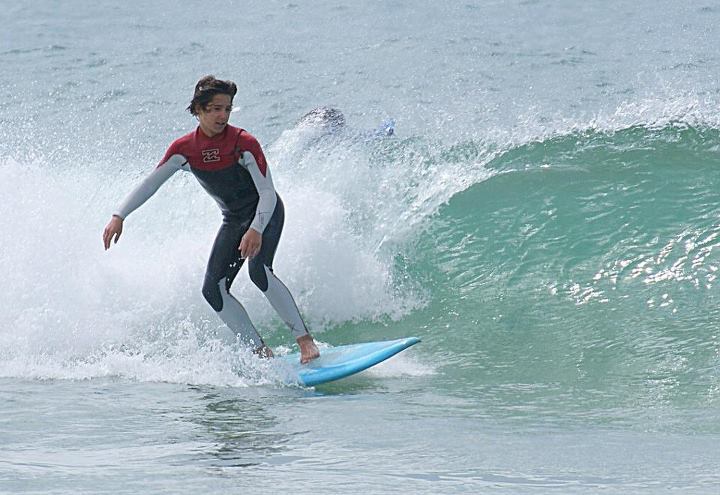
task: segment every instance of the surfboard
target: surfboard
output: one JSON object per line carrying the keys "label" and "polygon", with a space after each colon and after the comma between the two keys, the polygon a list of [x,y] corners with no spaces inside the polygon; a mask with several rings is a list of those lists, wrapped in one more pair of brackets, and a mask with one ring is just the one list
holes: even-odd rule
{"label": "surfboard", "polygon": [[300,353],[295,353],[279,357],[288,369],[293,379],[302,385],[312,386],[340,379],[357,373],[384,361],[398,353],[419,342],[420,338],[412,337],[402,339],[345,345],[325,349],[321,349],[320,357],[306,364],[300,364]]}

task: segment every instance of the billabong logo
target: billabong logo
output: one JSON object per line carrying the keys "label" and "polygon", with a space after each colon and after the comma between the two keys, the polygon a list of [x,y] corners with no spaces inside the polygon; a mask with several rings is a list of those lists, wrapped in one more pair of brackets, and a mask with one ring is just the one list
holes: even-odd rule
{"label": "billabong logo", "polygon": [[220,149],[210,149],[208,150],[202,150],[203,162],[206,163],[215,162],[220,161]]}

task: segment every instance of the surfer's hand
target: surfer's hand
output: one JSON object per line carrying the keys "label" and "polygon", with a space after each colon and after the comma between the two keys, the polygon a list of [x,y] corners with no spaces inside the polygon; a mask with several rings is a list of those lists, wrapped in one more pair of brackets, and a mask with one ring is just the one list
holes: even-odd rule
{"label": "surfer's hand", "polygon": [[105,228],[103,235],[103,241],[105,250],[109,249],[111,242],[114,236],[114,243],[117,243],[119,239],[123,229],[123,219],[118,216],[114,215],[110,221]]}
{"label": "surfer's hand", "polygon": [[250,258],[257,255],[259,253],[262,243],[262,235],[257,231],[251,228],[249,228],[242,238],[239,248],[242,258]]}

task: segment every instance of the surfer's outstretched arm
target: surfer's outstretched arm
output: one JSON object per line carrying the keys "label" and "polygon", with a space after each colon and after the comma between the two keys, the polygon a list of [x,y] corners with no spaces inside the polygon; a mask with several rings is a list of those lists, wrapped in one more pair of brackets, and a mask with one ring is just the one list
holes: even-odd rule
{"label": "surfer's outstretched arm", "polygon": [[164,183],[176,172],[182,168],[187,162],[185,158],[181,155],[173,155],[166,160],[162,162],[127,196],[114,215],[122,219],[124,219],[131,213],[147,201],[159,188]]}
{"label": "surfer's outstretched arm", "polygon": [[173,155],[162,162],[128,195],[120,206],[113,215],[112,218],[106,227],[103,234],[103,240],[106,251],[110,247],[111,241],[118,242],[122,231],[124,219],[131,213],[147,201],[159,188],[163,183],[169,179],[172,175],[183,167],[187,162],[182,155]]}

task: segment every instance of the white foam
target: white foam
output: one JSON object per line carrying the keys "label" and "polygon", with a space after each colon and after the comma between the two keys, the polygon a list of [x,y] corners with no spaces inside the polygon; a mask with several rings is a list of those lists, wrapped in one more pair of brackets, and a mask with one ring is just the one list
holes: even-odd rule
{"label": "white foam", "polygon": [[716,110],[720,103],[716,97],[691,91],[679,91],[672,87],[662,85],[653,91],[646,92],[641,96],[621,101],[606,108],[602,107],[593,113],[581,116],[553,115],[542,115],[539,110],[531,108],[518,116],[516,125],[508,129],[495,129],[489,136],[503,151],[534,142],[542,142],[553,138],[576,134],[581,134],[591,131],[611,134],[636,127],[651,129],[662,129],[668,127],[690,127],[720,129],[720,116]]}
{"label": "white foam", "polygon": [[410,376],[411,377],[427,376],[436,374],[436,369],[428,364],[420,362],[411,351],[406,351],[373,367],[364,372],[371,376],[381,378]]}
{"label": "white foam", "polygon": [[[3,296],[0,300],[0,376],[75,378],[115,375],[138,379],[233,384],[273,381],[269,371],[256,374],[246,382],[231,367],[210,362],[227,363],[233,348],[207,344],[220,324],[199,293],[206,262],[220,218],[216,207],[189,174],[179,174],[127,221],[121,241],[106,253],[101,246],[101,232],[113,209],[147,171],[141,167],[133,172],[110,160],[90,165],[56,154],[0,158],[0,219],[0,271],[3,275]],[[477,153],[469,159],[447,158],[448,147],[459,143],[442,143],[429,139],[370,141],[339,138],[323,140],[300,129],[288,131],[266,149],[275,180],[287,207],[287,220],[274,269],[290,288],[315,333],[344,322],[402,317],[423,304],[423,298],[413,286],[395,278],[395,256],[425,230],[429,218],[455,194],[493,175],[484,165],[500,153],[531,142],[588,130],[613,132],[635,126],[658,127],[677,125],[720,127],[713,99],[703,95],[671,93],[644,96],[582,119],[542,116],[530,110],[515,126],[472,137]],[[260,292],[251,284],[243,270],[233,288],[264,335],[286,331]],[[412,361],[394,359],[372,373],[389,371],[414,373]],[[163,353],[182,341],[174,331],[194,336],[198,343],[181,353]],[[133,355],[119,350],[124,345],[135,350]],[[83,156],[83,150],[73,150],[68,156]]]}
{"label": "white foam", "polygon": [[[23,163],[7,156],[0,161],[0,213],[5,221],[0,236],[4,296],[0,301],[0,376],[83,379],[98,376],[120,376],[132,379],[241,385],[244,381],[230,368],[208,363],[226,360],[230,347],[207,347],[206,339],[221,325],[200,292],[207,256],[221,218],[216,207],[190,176],[177,175],[151,200],[127,220],[120,242],[104,253],[101,240],[102,230],[119,199],[137,183],[139,176],[48,163],[42,156]],[[343,321],[402,316],[418,303],[412,292],[398,292],[392,276],[393,255],[371,251],[364,235],[347,219],[353,215],[352,207],[330,191],[326,195],[313,182],[287,187],[288,219],[274,269],[295,294],[302,311],[316,332]],[[250,283],[243,269],[233,289],[264,335],[285,330],[261,293]],[[184,332],[201,342],[175,354]],[[270,370],[254,374],[250,382],[275,381]],[[280,169],[276,174],[279,182],[289,183]]]}

